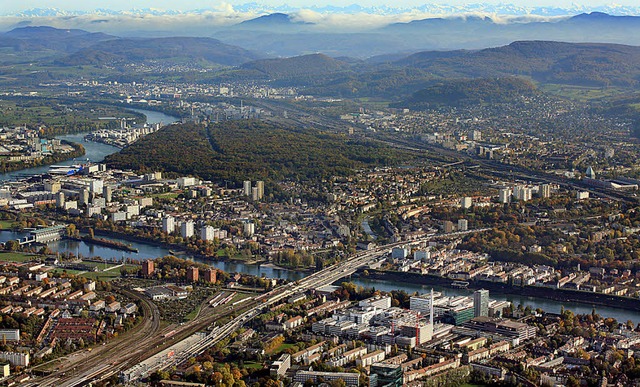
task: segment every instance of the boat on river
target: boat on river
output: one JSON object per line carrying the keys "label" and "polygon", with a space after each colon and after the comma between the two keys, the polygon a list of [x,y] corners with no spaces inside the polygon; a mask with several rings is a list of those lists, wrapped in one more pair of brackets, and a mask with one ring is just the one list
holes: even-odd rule
{"label": "boat on river", "polygon": [[89,166],[82,164],[75,164],[70,166],[62,165],[51,165],[48,172],[53,175],[74,175],[82,172],[82,171]]}
{"label": "boat on river", "polygon": [[450,285],[454,288],[464,289],[468,288],[469,284],[469,282],[463,281],[453,281]]}

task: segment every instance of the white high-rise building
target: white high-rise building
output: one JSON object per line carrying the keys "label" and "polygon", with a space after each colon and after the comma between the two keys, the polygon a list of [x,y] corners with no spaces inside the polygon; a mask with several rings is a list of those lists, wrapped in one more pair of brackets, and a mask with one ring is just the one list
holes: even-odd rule
{"label": "white high-rise building", "polygon": [[473,297],[474,313],[474,317],[488,316],[489,294],[489,290],[481,289],[474,292]]}
{"label": "white high-rise building", "polygon": [[56,196],[56,207],[60,208],[64,207],[65,200],[65,196],[64,192],[57,192],[55,198]]}
{"label": "white high-rise building", "polygon": [[244,181],[243,184],[243,194],[246,196],[251,196],[252,192],[252,186],[251,181]]}
{"label": "white high-rise building", "polygon": [[578,191],[576,194],[576,198],[577,200],[581,200],[588,199],[589,197],[589,192],[587,191]]}
{"label": "white high-rise building", "polygon": [[472,198],[470,197],[463,197],[461,200],[461,206],[463,209],[467,209],[471,207],[472,205]]}
{"label": "white high-rise building", "polygon": [[511,189],[507,188],[505,188],[499,190],[499,202],[503,204],[506,204],[511,203],[511,197],[512,193]]}
{"label": "white high-rise building", "polygon": [[245,222],[244,225],[244,232],[245,236],[251,237],[252,236],[255,234],[255,224],[252,222]]}
{"label": "white high-rise building", "polygon": [[264,182],[262,181],[258,181],[256,182],[256,186],[258,189],[258,200],[262,200],[264,196]]}
{"label": "white high-rise building", "polygon": [[203,240],[212,241],[214,238],[214,228],[211,226],[207,226],[209,225],[205,226],[201,229],[201,239]]}
{"label": "white high-rise building", "polygon": [[176,180],[176,181],[179,187],[182,188],[183,188],[196,185],[197,183],[195,178],[193,177],[181,177]]}
{"label": "white high-rise building", "polygon": [[541,198],[549,198],[551,195],[551,188],[550,184],[544,184],[539,187],[539,193]]}
{"label": "white high-rise building", "polygon": [[90,193],[88,190],[84,189],[82,189],[79,194],[79,200],[80,204],[87,205],[89,204],[90,198]]}
{"label": "white high-rise building", "polygon": [[465,219],[459,219],[457,223],[457,227],[458,231],[468,231],[468,221]]}
{"label": "white high-rise building", "polygon": [[[429,316],[431,326],[433,326],[434,312],[434,302],[435,296],[433,288],[430,293],[426,294],[422,294],[417,296],[410,296],[410,310],[420,313],[420,315],[425,316]],[[437,293],[437,296],[440,297],[441,293]]]}
{"label": "white high-rise building", "polygon": [[191,219],[186,221],[182,222],[180,226],[180,232],[182,237],[184,238],[188,238],[194,235],[194,223]]}
{"label": "white high-rise building", "polygon": [[102,194],[106,202],[109,203],[112,201],[112,194],[113,190],[112,187],[108,186],[105,186],[104,185]]}
{"label": "white high-rise building", "polygon": [[530,187],[522,186],[517,186],[514,190],[513,194],[516,199],[520,201],[527,201],[531,200],[532,196],[532,190]]}
{"label": "white high-rise building", "polygon": [[414,256],[414,260],[427,260],[431,258],[431,254],[430,251],[426,250],[415,250],[414,253],[413,258]]}
{"label": "white high-rise building", "polygon": [[172,216],[168,216],[162,219],[162,229],[164,233],[170,234],[174,232],[175,230],[175,220]]}
{"label": "white high-rise building", "polygon": [[101,180],[91,180],[89,184],[89,188],[90,192],[96,194],[100,194],[103,192],[104,182]]}
{"label": "white high-rise building", "polygon": [[214,238],[222,239],[226,239],[227,237],[227,231],[225,230],[216,228],[215,230],[214,228],[213,234]]}

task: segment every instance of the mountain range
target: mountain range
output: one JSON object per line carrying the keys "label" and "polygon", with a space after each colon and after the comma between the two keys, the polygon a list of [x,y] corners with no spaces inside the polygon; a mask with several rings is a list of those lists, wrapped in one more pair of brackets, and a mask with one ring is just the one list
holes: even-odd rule
{"label": "mountain range", "polygon": [[0,35],[0,48],[10,49],[14,52],[23,54],[28,60],[28,53],[48,53],[48,58],[57,65],[69,66],[84,65],[114,65],[126,63],[140,63],[148,61],[161,60],[168,64],[189,61],[204,61],[213,65],[234,66],[265,57],[239,47],[225,44],[213,38],[201,37],[139,38],[122,38],[101,33],[92,33],[80,30],[65,30],[44,26],[18,28]]}
{"label": "mountain range", "polygon": [[[246,20],[238,20],[230,15],[225,26],[216,25],[212,16],[203,14],[197,19],[181,19],[184,15],[150,17],[146,24],[154,26],[156,33],[139,26],[131,26],[135,31],[128,31],[125,18],[116,20],[94,16],[87,20],[88,30],[95,31],[93,36],[85,31],[81,37],[71,33],[69,37],[52,36],[52,40],[65,44],[69,48],[53,47],[44,39],[31,38],[27,36],[11,36],[24,30],[18,28],[0,36],[0,45],[7,47],[18,47],[28,41],[34,48],[38,46],[50,49],[60,49],[69,52],[73,49],[87,48],[93,43],[109,40],[115,35],[126,38],[150,38],[182,36],[217,39],[220,43],[239,47],[264,57],[288,57],[309,54],[321,53],[334,57],[350,57],[364,59],[376,56],[406,54],[429,50],[454,50],[461,49],[474,50],[507,45],[514,41],[537,40],[551,41],[612,43],[631,45],[640,45],[640,16],[616,16],[597,12],[570,17],[546,19],[514,19],[509,22],[499,16],[455,16],[443,18],[427,18],[409,21],[363,27],[371,17],[366,15],[352,15],[345,19],[334,15],[316,15],[273,13]],[[55,22],[70,24],[77,23],[82,17],[50,18]],[[26,27],[37,19],[27,18],[17,23]],[[245,59],[227,61],[223,64],[235,64]],[[66,26],[60,30],[79,31]]]}
{"label": "mountain range", "polygon": [[[280,14],[270,15],[238,26],[217,31],[213,36],[227,43],[241,46],[250,50],[261,51],[270,56],[292,56],[320,52],[332,56],[347,56],[363,58],[386,54],[415,52],[429,50],[480,49],[505,45],[517,40],[533,40],[612,43],[632,45],[640,45],[640,16],[614,16],[602,13],[590,13],[553,21],[533,21],[525,23],[507,23],[484,16],[475,16],[421,19],[405,23],[395,23],[366,31],[348,32],[338,30],[331,32],[319,30],[318,24],[300,22],[291,18],[283,18]],[[248,31],[257,32],[251,35]]]}
{"label": "mountain range", "polygon": [[[570,6],[526,6],[507,3],[494,4],[490,3],[475,3],[451,4],[429,3],[407,7],[399,4],[389,5],[369,6],[357,4],[352,4],[345,6],[323,5],[315,5],[300,7],[285,4],[280,6],[264,5],[255,2],[233,5],[234,12],[247,14],[292,13],[298,12],[302,9],[309,10],[323,14],[353,14],[390,15],[408,13],[419,13],[435,15],[470,14],[480,12],[490,14],[517,15],[563,16],[588,12],[601,12],[618,15],[640,15],[640,7],[616,4],[593,5],[579,4],[574,3]],[[12,12],[4,12],[5,16],[30,17],[77,16],[89,14],[108,15],[159,15],[200,14],[221,11],[215,8],[206,8],[186,10],[147,8],[137,8],[125,10],[102,8],[89,11],[72,10],[49,7],[47,8],[33,8]]]}
{"label": "mountain range", "polygon": [[[535,40],[523,40],[491,48],[446,50],[408,50],[402,53],[387,53],[364,60],[353,55],[338,55],[337,45],[351,44],[350,53],[364,52],[358,41],[367,42],[379,48],[382,42],[367,34],[324,34],[324,50],[298,56],[294,45],[287,49],[293,53],[283,58],[251,47],[229,44],[226,40],[206,37],[127,38],[78,30],[64,30],[47,27],[23,27],[0,35],[0,63],[6,60],[12,63],[32,63],[35,57],[41,66],[108,66],[114,71],[129,72],[124,65],[155,63],[164,66],[176,64],[210,68],[227,67],[223,73],[207,73],[206,80],[215,82],[239,79],[270,81],[275,85],[303,86],[309,94],[333,96],[380,96],[397,99],[404,98],[443,79],[461,79],[518,76],[529,78],[537,82],[599,87],[603,86],[634,87],[640,83],[640,46],[605,43],[577,43]],[[629,31],[639,27],[640,18],[591,14],[576,16],[565,23],[592,27],[600,23],[602,29],[614,20]],[[285,15],[277,15],[245,23],[233,32],[246,38],[245,43],[256,33],[251,30],[242,30],[247,26],[269,26],[276,23],[306,28]],[[459,20],[430,19],[417,22],[387,26],[387,30],[408,30],[411,35],[438,25],[442,31],[450,24],[463,22]],[[492,20],[485,18],[468,18],[464,20],[471,35],[495,25]],[[289,36],[307,40],[311,44],[312,33],[281,33],[280,37]],[[269,50],[269,43],[265,37],[261,48]],[[390,46],[387,50],[397,50],[402,47]],[[55,77],[54,73],[47,72],[47,77]],[[259,36],[269,35],[263,31]],[[337,41],[344,36],[346,41]]]}

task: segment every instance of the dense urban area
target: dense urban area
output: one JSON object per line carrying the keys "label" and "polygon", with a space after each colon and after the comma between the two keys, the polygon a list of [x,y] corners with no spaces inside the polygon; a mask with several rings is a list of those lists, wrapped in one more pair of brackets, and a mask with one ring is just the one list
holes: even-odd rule
{"label": "dense urban area", "polygon": [[83,62],[101,52],[59,58],[45,74],[37,63],[30,73],[7,58],[0,83],[0,384],[10,386],[375,386],[628,386],[640,383],[640,233],[639,101],[636,91],[621,88],[618,77],[606,82],[594,76],[579,87],[559,75],[546,84],[519,70],[516,77],[489,72],[484,76],[444,76],[426,65],[418,71],[386,67],[347,72],[347,64],[320,54],[205,67],[202,60],[112,60],[99,65]]}

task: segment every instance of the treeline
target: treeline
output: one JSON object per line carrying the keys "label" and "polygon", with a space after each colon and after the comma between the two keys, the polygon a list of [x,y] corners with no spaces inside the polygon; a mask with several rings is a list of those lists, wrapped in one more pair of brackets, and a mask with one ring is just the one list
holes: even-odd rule
{"label": "treeline", "polygon": [[[621,228],[602,233],[591,233],[583,231],[576,234],[568,235],[559,230],[547,227],[518,225],[514,226],[506,226],[468,237],[459,247],[466,250],[489,253],[492,259],[497,261],[547,265],[555,267],[574,267],[579,264],[584,268],[599,267],[638,270],[640,266],[640,238],[637,234],[625,235]],[[540,252],[530,248],[535,245],[540,246]]]}
{"label": "treeline", "polygon": [[203,174],[209,168],[209,164],[213,161],[213,152],[209,144],[204,127],[192,124],[171,125],[143,138],[135,143],[119,152],[106,157],[105,162],[111,167],[136,170],[141,172],[152,171],[162,171],[196,175],[209,178]]}

